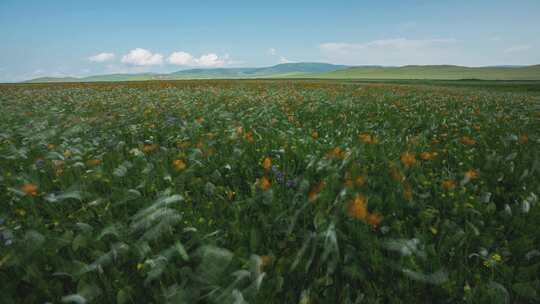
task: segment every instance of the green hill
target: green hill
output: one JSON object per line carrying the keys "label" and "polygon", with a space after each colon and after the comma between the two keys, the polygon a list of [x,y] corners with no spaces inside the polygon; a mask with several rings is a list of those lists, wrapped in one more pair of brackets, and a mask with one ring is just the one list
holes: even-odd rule
{"label": "green hill", "polygon": [[469,67],[446,65],[438,65],[418,66],[410,65],[412,66],[394,67],[352,67],[347,69],[322,73],[312,73],[300,75],[296,75],[293,77],[308,78],[335,79],[418,79],[459,80],[468,79],[491,80],[540,80],[540,65],[517,67]]}
{"label": "green hill", "polygon": [[346,69],[348,66],[323,63],[311,63],[292,63],[280,64],[270,67],[248,68],[212,68],[202,69],[204,68],[183,70],[167,74],[156,74],[152,73],[134,74],[118,74],[100,75],[78,78],[72,77],[60,78],[44,77],[31,80],[26,82],[34,83],[39,82],[85,82],[108,81],[126,81],[149,80],[164,80],[187,79],[210,79],[249,78],[274,77],[280,75],[314,73],[327,72]]}
{"label": "green hill", "polygon": [[330,79],[354,79],[409,80],[462,80],[466,79],[491,80],[540,80],[540,65],[525,66],[470,67],[447,65],[414,65],[399,67],[392,67],[370,66],[352,67],[322,63],[286,63],[269,67],[251,68],[225,68],[191,69],[179,71],[168,74],[145,73],[137,74],[119,74],[99,75],[80,78],[70,77],[57,78],[49,77],[43,77],[27,81],[31,83],[46,82],[92,82],[103,81],[108,82],[121,81],[162,80],[191,79],[231,79],[254,78],[307,78]]}

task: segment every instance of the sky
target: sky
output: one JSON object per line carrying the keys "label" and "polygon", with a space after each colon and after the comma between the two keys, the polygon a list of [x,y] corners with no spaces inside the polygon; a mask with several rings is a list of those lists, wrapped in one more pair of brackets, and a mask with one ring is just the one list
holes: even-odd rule
{"label": "sky", "polygon": [[540,0],[457,0],[449,1],[439,0],[321,1],[313,0],[233,1],[192,1],[52,0],[27,1],[21,0],[0,0],[0,82],[14,82],[45,76],[85,76],[99,74],[153,72],[163,73],[192,68],[268,66],[288,62],[322,62],[351,65],[373,65],[396,66],[415,64],[451,64],[471,66],[540,64]]}

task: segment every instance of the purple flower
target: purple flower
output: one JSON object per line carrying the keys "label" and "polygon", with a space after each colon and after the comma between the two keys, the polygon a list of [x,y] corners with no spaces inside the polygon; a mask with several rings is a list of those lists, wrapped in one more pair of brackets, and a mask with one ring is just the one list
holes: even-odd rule
{"label": "purple flower", "polygon": [[41,159],[37,159],[35,162],[35,165],[39,168],[43,168],[45,166],[45,162],[44,160],[40,158]]}
{"label": "purple flower", "polygon": [[297,184],[296,180],[292,179],[294,180],[288,180],[286,184],[288,188],[296,188]]}

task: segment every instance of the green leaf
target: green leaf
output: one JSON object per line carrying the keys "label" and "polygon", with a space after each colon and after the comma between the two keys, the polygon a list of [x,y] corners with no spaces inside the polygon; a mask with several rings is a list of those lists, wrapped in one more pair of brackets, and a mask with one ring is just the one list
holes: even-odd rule
{"label": "green leaf", "polygon": [[532,285],[531,283],[516,283],[512,285],[512,289],[515,293],[521,297],[529,299],[539,299],[538,294],[536,290]]}

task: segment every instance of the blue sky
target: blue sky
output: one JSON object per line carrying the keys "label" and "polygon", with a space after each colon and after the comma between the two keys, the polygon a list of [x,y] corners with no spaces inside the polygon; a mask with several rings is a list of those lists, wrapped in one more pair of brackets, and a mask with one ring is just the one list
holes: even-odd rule
{"label": "blue sky", "polygon": [[495,65],[523,65],[540,63],[540,0],[488,1],[479,0],[425,1],[290,1],[98,1],[46,1],[0,0],[0,81],[17,81],[43,76],[80,76],[108,73],[167,72],[194,67],[221,67],[266,66],[284,62],[312,61],[356,65],[457,64],[472,66]]}

